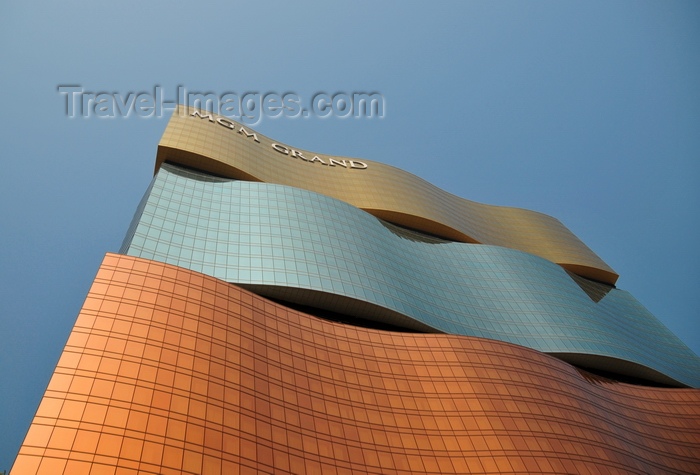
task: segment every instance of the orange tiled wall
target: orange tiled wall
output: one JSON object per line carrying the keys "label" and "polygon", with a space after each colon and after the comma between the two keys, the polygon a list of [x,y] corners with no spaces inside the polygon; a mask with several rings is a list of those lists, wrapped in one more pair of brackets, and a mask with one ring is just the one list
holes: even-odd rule
{"label": "orange tiled wall", "polygon": [[515,345],[470,337],[393,333],[329,323],[286,308],[214,278],[164,264],[125,256],[108,255],[99,271],[10,474],[38,473],[56,475],[102,474],[367,473],[700,473],[700,390],[639,387],[587,378],[560,360]]}

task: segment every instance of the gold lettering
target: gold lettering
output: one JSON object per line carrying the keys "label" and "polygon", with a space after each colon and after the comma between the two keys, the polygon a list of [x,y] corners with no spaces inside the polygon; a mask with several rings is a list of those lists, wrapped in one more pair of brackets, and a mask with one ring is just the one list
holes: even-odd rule
{"label": "gold lettering", "polygon": [[299,151],[293,149],[291,150],[291,154],[290,156],[294,158],[300,158],[305,161],[310,161],[310,160],[303,156]]}
{"label": "gold lettering", "polygon": [[202,119],[206,118],[209,119],[210,122],[214,122],[214,120],[211,114],[202,115],[199,111],[195,109],[190,115],[193,117],[199,117]]}
{"label": "gold lettering", "polygon": [[352,160],[349,160],[350,166],[352,168],[360,169],[364,169],[368,168],[367,164],[364,163],[364,162]]}
{"label": "gold lettering", "polygon": [[284,154],[287,155],[289,154],[289,149],[286,147],[282,145],[276,143],[272,143],[272,148],[279,152]]}
{"label": "gold lettering", "polygon": [[235,130],[235,124],[229,120],[224,118],[218,118],[217,121],[219,124],[223,126],[232,130]]}
{"label": "gold lettering", "polygon": [[254,141],[260,143],[255,132],[249,133],[244,127],[240,127],[238,134],[245,134],[247,138],[248,137],[253,137]]}

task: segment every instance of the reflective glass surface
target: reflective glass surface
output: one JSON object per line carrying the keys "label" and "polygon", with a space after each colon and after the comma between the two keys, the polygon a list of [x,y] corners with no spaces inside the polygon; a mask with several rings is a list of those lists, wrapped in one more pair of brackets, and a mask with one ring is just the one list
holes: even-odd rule
{"label": "reflective glass surface", "polygon": [[540,352],[498,341],[454,335],[387,332],[329,322],[289,309],[231,284],[186,269],[122,255],[107,255],[88,295],[14,465],[10,475],[257,474],[481,474],[696,473],[700,462],[700,390],[668,389],[623,384],[593,376]]}
{"label": "reflective glass surface", "polygon": [[343,202],[315,193],[286,186],[229,180],[166,165],[160,169],[125,242],[122,252],[195,270],[229,282],[245,285],[265,294],[290,300],[301,297],[307,305],[329,306],[347,313],[359,312],[366,317],[374,312],[375,318],[394,319],[393,323],[411,325],[397,320],[408,317],[419,328],[506,341],[554,354],[595,355],[605,357],[625,371],[626,362],[632,374],[665,382],[675,382],[700,387],[700,359],[628,293],[614,288],[595,303],[561,267],[537,256],[502,247],[456,243],[429,243],[403,237],[370,215]]}

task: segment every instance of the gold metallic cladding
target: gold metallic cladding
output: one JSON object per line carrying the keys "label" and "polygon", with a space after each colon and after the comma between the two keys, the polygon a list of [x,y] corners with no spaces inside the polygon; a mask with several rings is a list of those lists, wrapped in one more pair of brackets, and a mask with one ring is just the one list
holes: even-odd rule
{"label": "gold metallic cladding", "polygon": [[[274,141],[256,132],[257,141],[239,131],[242,126],[251,134],[251,129],[230,119],[211,114],[212,119],[189,116],[192,109],[184,111],[179,107],[174,113],[159,144],[155,169],[167,161],[225,177],[293,186],[339,199],[388,221],[454,241],[495,245],[519,250],[543,257],[579,275],[613,285],[619,276],[587,246],[555,218],[530,210],[481,204],[455,196],[403,170],[377,162],[361,159],[369,166],[365,169],[353,169],[308,162],[279,152],[272,148]],[[327,162],[327,158],[348,159],[296,149],[309,159],[318,155]],[[214,121],[220,117],[237,126],[235,130]]]}

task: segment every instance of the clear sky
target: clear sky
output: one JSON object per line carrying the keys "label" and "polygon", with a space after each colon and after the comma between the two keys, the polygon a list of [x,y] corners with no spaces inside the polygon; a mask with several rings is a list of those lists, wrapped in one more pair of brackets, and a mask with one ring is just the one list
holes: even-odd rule
{"label": "clear sky", "polygon": [[380,92],[386,100],[384,119],[296,118],[266,119],[253,128],[284,143],[325,154],[359,157],[396,165],[462,197],[479,202],[532,209],[557,217],[621,275],[617,286],[629,291],[684,341],[700,354],[700,185],[700,2],[694,1],[607,1],[459,2],[349,2],[339,5],[245,1],[179,3],[155,1],[91,2],[3,2],[0,8],[0,84],[2,88],[0,202],[0,377],[0,471],[9,469],[105,251],[116,252],[152,175],[156,147],[168,118],[68,119],[58,85],[78,85],[89,92],[136,93],[160,86],[171,100],[179,84],[192,91],[295,93],[307,100],[317,92]]}

